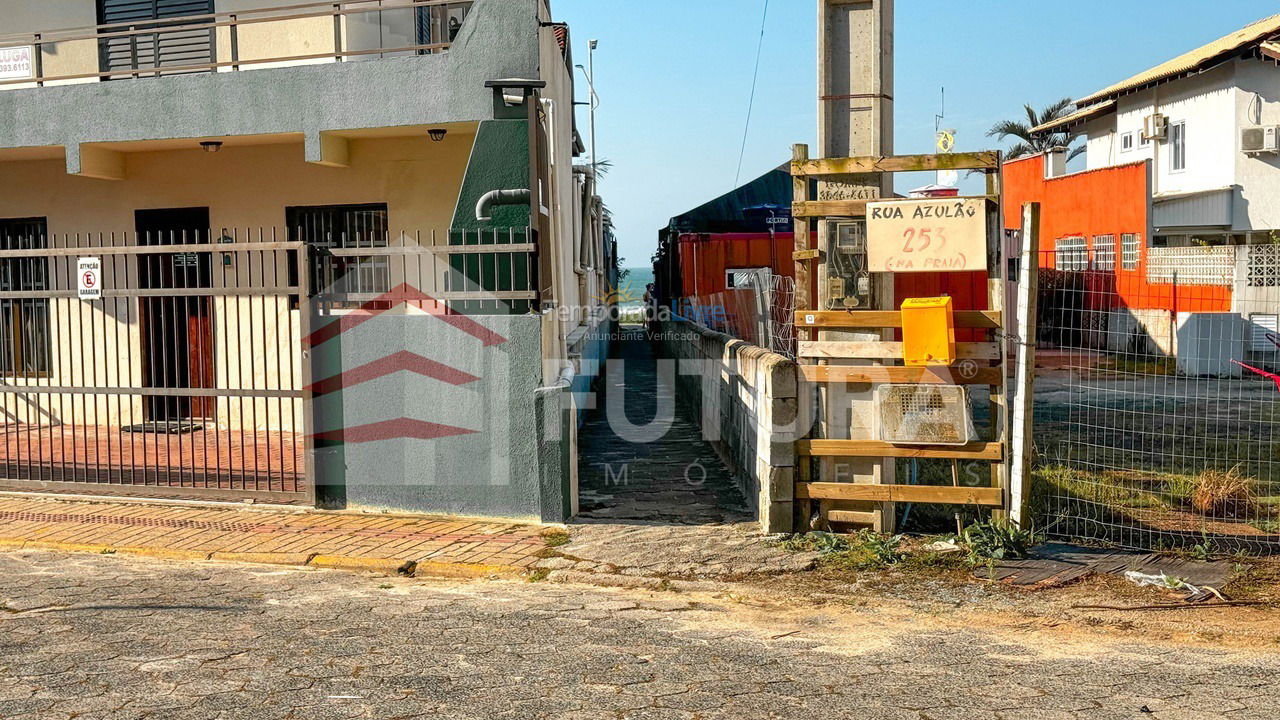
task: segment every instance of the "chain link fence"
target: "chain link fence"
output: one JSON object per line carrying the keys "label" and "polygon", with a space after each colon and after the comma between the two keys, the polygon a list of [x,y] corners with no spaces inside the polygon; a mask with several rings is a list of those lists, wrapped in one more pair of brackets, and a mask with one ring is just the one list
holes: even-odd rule
{"label": "chain link fence", "polygon": [[1039,326],[1034,436],[1038,454],[1033,512],[1050,537],[1147,549],[1200,546],[1222,552],[1236,550],[1265,554],[1280,550],[1280,368],[1280,250],[1275,245],[1147,248],[1140,259],[1133,237],[1100,236],[1093,238],[1062,238],[1040,258]]}
{"label": "chain link fence", "polygon": [[795,282],[793,278],[764,270],[744,271],[735,275],[732,288],[707,295],[683,298],[678,303],[677,312],[681,316],[703,326],[770,350],[794,360],[796,356],[796,337],[794,323],[795,297]]}

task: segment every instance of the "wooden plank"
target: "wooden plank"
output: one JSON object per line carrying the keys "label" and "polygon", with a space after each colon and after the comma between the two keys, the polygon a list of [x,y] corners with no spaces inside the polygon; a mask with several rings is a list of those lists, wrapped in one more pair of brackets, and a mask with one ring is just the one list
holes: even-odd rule
{"label": "wooden plank", "polygon": [[872,525],[880,518],[880,513],[876,511],[864,511],[834,510],[834,509],[827,512],[827,522],[866,525]]}
{"label": "wooden plank", "polygon": [[[874,341],[800,341],[798,356],[810,358],[851,359],[864,359],[883,360],[903,358],[902,342]],[[956,344],[957,360],[1001,360],[1000,343],[994,342],[964,342]]]}
{"label": "wooden plank", "polygon": [[806,381],[820,383],[891,383],[1000,386],[1004,384],[1004,371],[998,367],[982,367],[954,366],[949,368],[909,366],[869,366],[801,365],[800,369],[801,375]]}
{"label": "wooden plank", "polygon": [[997,150],[965,153],[935,154],[892,156],[872,156],[807,160],[799,161],[793,160],[791,170],[792,175],[819,176],[882,172],[905,172],[947,170],[997,170],[1000,165],[1000,154]]}
{"label": "wooden plank", "polygon": [[[796,310],[804,310],[812,307],[810,268],[807,262],[797,260],[794,264],[795,284],[794,302]],[[807,218],[793,219],[793,249],[795,253],[806,253],[810,251],[810,226]],[[793,177],[793,199],[795,203],[804,203],[810,199],[810,182],[808,177],[798,175]],[[807,145],[797,144],[792,146],[793,162],[803,162],[808,159],[809,149]],[[804,340],[814,337],[814,333],[801,331],[797,339]]]}
{"label": "wooden plank", "polygon": [[1003,491],[999,488],[983,488],[912,485],[885,485],[842,483],[796,483],[796,499],[851,500],[882,502],[903,502],[972,505],[995,507],[1003,507]]}
{"label": "wooden plank", "polygon": [[808,439],[796,442],[796,452],[802,456],[825,457],[875,457],[956,459],[1000,461],[1004,456],[1002,444],[997,442],[978,442],[955,446],[937,445],[896,445],[873,440]]}
{"label": "wooden plank", "polygon": [[840,200],[836,201],[798,201],[793,203],[793,218],[864,217],[866,213],[866,206],[868,202],[874,202],[875,200]]}
{"label": "wooden plank", "polygon": [[[900,311],[892,310],[848,311],[819,311],[809,310],[802,312],[796,311],[795,322],[796,326],[832,328],[898,328],[902,326]],[[997,329],[1002,327],[1003,314],[998,311],[955,311],[954,316],[955,327],[963,328]]]}

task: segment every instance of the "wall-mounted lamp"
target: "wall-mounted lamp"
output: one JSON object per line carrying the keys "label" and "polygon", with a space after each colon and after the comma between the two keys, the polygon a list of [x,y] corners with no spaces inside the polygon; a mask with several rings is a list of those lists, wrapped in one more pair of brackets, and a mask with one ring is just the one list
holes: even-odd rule
{"label": "wall-mounted lamp", "polygon": [[447,134],[447,130],[440,128],[434,128],[429,130],[428,131],[428,135],[433,142],[440,142],[444,140]]}
{"label": "wall-mounted lamp", "polygon": [[223,144],[221,141],[203,141],[199,143],[203,150],[209,153],[216,153],[222,148]]}

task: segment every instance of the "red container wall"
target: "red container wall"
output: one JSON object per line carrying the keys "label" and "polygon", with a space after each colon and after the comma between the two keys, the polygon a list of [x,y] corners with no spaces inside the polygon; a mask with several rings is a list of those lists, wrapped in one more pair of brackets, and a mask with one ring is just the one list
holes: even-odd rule
{"label": "red container wall", "polygon": [[679,248],[683,295],[687,297],[701,296],[726,290],[725,275],[727,270],[769,267],[776,274],[794,277],[794,263],[791,256],[794,240],[792,233],[778,233],[771,237],[769,233],[732,233],[728,234],[686,234],[679,237]]}

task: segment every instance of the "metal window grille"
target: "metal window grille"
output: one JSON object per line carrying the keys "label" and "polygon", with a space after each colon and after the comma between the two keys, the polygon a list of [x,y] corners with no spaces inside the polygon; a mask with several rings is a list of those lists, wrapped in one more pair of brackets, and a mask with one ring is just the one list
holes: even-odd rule
{"label": "metal window grille", "polygon": [[1055,240],[1055,268],[1060,271],[1076,272],[1088,270],[1089,263],[1088,254],[1085,238],[1081,237],[1066,237]]}
{"label": "metal window grille", "polygon": [[[41,298],[0,298],[0,365],[5,371],[0,375],[23,376],[48,372],[51,364],[51,349],[49,300]],[[50,290],[47,262],[43,257],[0,258],[0,292],[38,292]],[[0,220],[0,250],[33,250],[47,247],[46,223],[44,219]]]}
{"label": "metal window grille", "polygon": [[1115,239],[1114,235],[1093,236],[1093,269],[1101,271],[1114,271],[1116,255]]}
{"label": "metal window grille", "polygon": [[1128,270],[1137,269],[1140,258],[1140,251],[1142,240],[1142,235],[1131,233],[1126,233],[1121,236],[1122,246],[1122,265],[1123,269]]}

